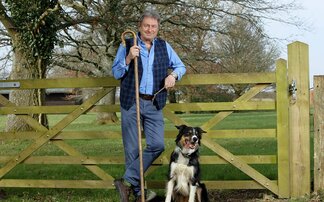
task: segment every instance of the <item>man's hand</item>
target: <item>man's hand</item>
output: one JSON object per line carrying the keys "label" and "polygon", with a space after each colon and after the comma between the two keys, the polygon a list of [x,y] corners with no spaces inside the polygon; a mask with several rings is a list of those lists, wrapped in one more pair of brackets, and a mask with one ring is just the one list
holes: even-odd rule
{"label": "man's hand", "polygon": [[131,60],[132,60],[136,57],[139,57],[140,47],[138,46],[132,46],[129,51],[129,53],[126,58],[126,63],[127,65],[130,64]]}
{"label": "man's hand", "polygon": [[174,87],[176,80],[176,78],[174,76],[170,75],[168,75],[165,79],[165,83],[164,87],[167,89]]}

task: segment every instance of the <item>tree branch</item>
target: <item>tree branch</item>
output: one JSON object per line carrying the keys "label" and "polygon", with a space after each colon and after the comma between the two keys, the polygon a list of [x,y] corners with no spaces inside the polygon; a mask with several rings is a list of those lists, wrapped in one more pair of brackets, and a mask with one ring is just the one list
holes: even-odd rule
{"label": "tree branch", "polygon": [[10,17],[7,15],[6,10],[6,9],[3,4],[1,0],[0,3],[0,20],[3,25],[7,30],[10,36],[13,37],[17,32],[16,26],[14,24]]}
{"label": "tree branch", "polygon": [[81,24],[83,23],[96,24],[100,21],[102,21],[99,17],[95,16],[93,17],[88,17],[76,19],[72,19],[67,21],[68,22],[62,23],[59,27],[58,25],[58,30],[63,30],[61,29],[67,28],[72,26]]}
{"label": "tree branch", "polygon": [[42,23],[43,25],[44,21],[43,21],[45,17],[54,12],[59,10],[59,6],[60,8],[59,4],[56,4],[54,8],[49,8],[43,12],[43,14],[39,17],[38,22],[35,28],[35,30],[38,30],[40,27]]}
{"label": "tree branch", "polygon": [[84,5],[84,2],[81,3],[83,4],[73,1],[75,0],[63,0],[59,1],[59,4],[64,6],[72,8],[79,12],[79,13],[83,15],[87,15],[87,9]]}

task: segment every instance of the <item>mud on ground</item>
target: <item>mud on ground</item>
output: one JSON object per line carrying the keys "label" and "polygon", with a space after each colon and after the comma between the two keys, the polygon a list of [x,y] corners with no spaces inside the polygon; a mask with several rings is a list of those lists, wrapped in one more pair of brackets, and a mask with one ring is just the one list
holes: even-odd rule
{"label": "mud on ground", "polygon": [[[210,202],[324,202],[324,192],[322,193],[314,193],[309,196],[293,199],[278,199],[275,195],[268,191],[264,190],[209,190],[209,196]],[[163,197],[157,197],[156,199],[151,202],[164,202],[165,198]]]}

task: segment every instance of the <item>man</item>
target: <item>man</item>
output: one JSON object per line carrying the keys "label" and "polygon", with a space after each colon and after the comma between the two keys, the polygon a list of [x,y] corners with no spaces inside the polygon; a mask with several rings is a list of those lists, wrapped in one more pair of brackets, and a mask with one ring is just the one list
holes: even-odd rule
{"label": "man", "polygon": [[[141,125],[146,137],[146,147],[143,152],[143,168],[145,172],[152,163],[164,150],[164,123],[162,110],[166,103],[167,95],[167,89],[172,88],[175,84],[176,80],[180,80],[187,70],[184,65],[176,53],[167,42],[157,37],[160,24],[160,18],[159,14],[151,10],[146,10],[140,18],[138,26],[139,31],[137,35],[137,46],[133,46],[133,39],[126,40],[126,47],[120,44],[113,66],[112,71],[115,78],[121,80],[121,86],[120,95],[122,135],[125,155],[125,172],[121,180],[115,180],[115,185],[120,195],[121,201],[125,202],[129,201],[130,192],[132,191],[139,202],[141,197],[140,188],[140,169],[137,128],[135,91],[134,58],[138,57],[140,111]],[[153,191],[146,190],[145,197],[147,201],[155,197]],[[168,75],[168,69],[173,71]],[[152,100],[155,93],[156,97]]]}

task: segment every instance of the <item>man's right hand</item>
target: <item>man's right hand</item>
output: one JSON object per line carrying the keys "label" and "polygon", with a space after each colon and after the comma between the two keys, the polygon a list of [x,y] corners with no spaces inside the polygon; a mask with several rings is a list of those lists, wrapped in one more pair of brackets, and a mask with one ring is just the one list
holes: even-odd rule
{"label": "man's right hand", "polygon": [[135,46],[135,45],[131,47],[129,51],[129,53],[126,58],[126,63],[127,65],[130,64],[131,60],[132,60],[136,57],[139,57],[140,48],[139,46]]}

